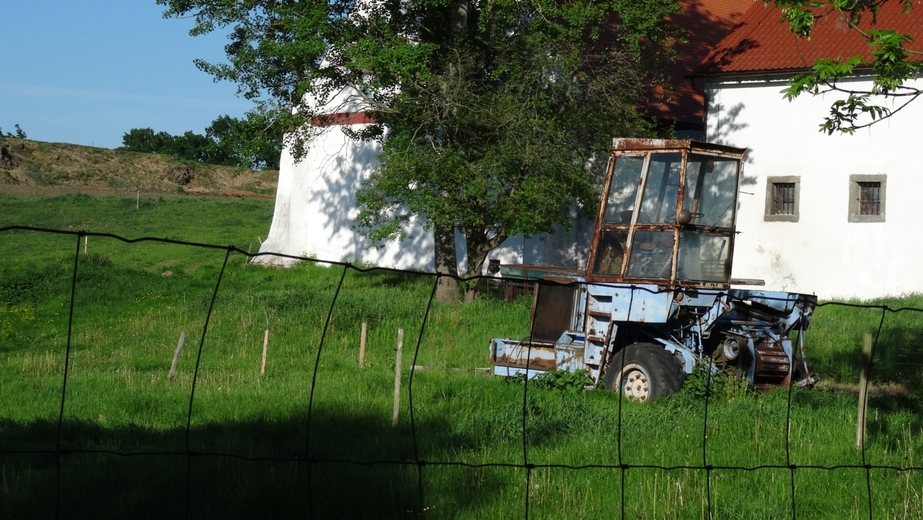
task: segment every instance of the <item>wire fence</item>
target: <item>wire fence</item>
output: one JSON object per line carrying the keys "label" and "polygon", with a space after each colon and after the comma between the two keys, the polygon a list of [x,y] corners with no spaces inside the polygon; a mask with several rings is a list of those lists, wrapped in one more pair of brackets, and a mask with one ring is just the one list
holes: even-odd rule
{"label": "wire fence", "polygon": [[[540,518],[605,517],[630,518],[764,518],[781,516],[793,518],[923,518],[923,465],[916,451],[923,422],[915,389],[919,379],[916,320],[923,308],[823,301],[817,307],[848,309],[839,319],[853,322],[852,310],[863,313],[865,322],[874,324],[871,359],[883,364],[878,387],[893,391],[874,398],[872,435],[857,447],[852,446],[856,409],[843,410],[843,403],[856,403],[852,382],[824,390],[783,389],[766,398],[744,398],[732,407],[707,385],[702,394],[641,407],[601,392],[552,395],[528,381],[503,385],[499,393],[477,398],[485,379],[468,373],[431,382],[419,362],[434,333],[431,320],[440,275],[376,268],[269,253],[251,253],[240,248],[149,237],[130,239],[111,234],[9,226],[0,231],[65,235],[74,240],[69,276],[63,363],[55,367],[60,391],[50,392],[48,381],[13,381],[9,371],[0,380],[0,398],[14,411],[13,401],[54,400],[57,410],[52,420],[0,417],[3,513],[22,513],[23,501],[34,502],[31,517],[115,517],[127,512],[140,516],[228,517],[221,497],[236,496],[238,516],[327,518],[336,510],[343,518],[462,518],[467,517]],[[75,362],[76,319],[87,236],[128,244],[157,243],[223,252],[223,259],[201,307],[202,319],[181,425],[148,448],[156,434],[142,425],[144,417],[123,417],[118,436],[107,436],[103,418],[96,425],[78,424],[68,407],[88,393],[117,393],[114,389],[84,381],[72,387],[75,375],[93,369]],[[306,409],[294,418],[266,416],[236,433],[220,429],[242,419],[235,415],[230,381],[224,399],[198,397],[204,352],[216,347],[209,330],[223,290],[223,282],[234,254],[251,259],[270,256],[325,264],[340,271],[311,347],[302,351],[307,384]],[[344,304],[348,274],[371,272],[431,280],[428,296],[419,302],[419,328],[408,333],[410,370],[405,383],[408,418],[392,437],[376,422],[342,417],[354,412],[317,405],[332,379],[321,375],[325,363],[346,363],[325,355],[332,340],[333,317]],[[121,474],[143,488],[148,473],[160,499],[124,492],[111,508],[101,499]],[[453,445],[435,449],[448,430],[457,434],[456,416],[485,437],[451,437]],[[195,421],[197,406],[211,409],[209,426]],[[446,415],[439,400],[449,401],[459,416]],[[0,354],[12,360],[17,345],[6,344]],[[41,444],[35,437],[53,430],[53,443]],[[843,348],[846,358],[861,360],[857,348]],[[162,469],[172,476],[166,484],[153,475]],[[836,430],[825,429],[834,418],[843,422]],[[93,338],[86,337],[80,349],[92,348]],[[818,361],[832,368],[843,360]],[[209,494],[212,486],[224,486],[222,493]],[[458,394],[467,394],[467,401],[450,401]],[[899,316],[903,321],[889,328],[889,320]],[[511,447],[508,451],[495,451],[493,444]],[[565,437],[570,449],[555,445]],[[206,436],[225,440],[202,443]],[[880,353],[883,340],[893,344]],[[87,443],[86,436],[103,437]]]}

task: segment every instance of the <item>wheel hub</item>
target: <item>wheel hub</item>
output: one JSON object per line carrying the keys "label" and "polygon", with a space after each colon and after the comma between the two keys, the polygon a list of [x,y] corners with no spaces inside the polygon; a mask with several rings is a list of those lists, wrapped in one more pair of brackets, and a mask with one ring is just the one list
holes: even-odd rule
{"label": "wheel hub", "polygon": [[625,397],[634,401],[645,402],[649,400],[650,396],[650,384],[647,375],[637,366],[630,366],[623,369],[622,386],[622,392]]}

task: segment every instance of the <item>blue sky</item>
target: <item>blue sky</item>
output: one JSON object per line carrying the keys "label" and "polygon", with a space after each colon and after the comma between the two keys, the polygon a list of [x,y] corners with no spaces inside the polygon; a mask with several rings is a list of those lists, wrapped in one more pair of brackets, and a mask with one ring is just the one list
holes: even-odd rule
{"label": "blue sky", "polygon": [[121,145],[123,134],[133,128],[146,128],[177,134],[190,130],[200,134],[217,117],[224,114],[240,118],[252,106],[251,102],[236,96],[236,85],[226,82],[215,83],[211,76],[196,69],[193,58],[224,62],[225,33],[191,37],[188,33],[193,20],[162,19],[163,8],[151,0],[94,0],[87,2],[68,0],[30,0],[4,3],[2,39],[0,43],[0,128],[5,133],[14,131],[14,124],[19,124],[29,139],[113,148]]}

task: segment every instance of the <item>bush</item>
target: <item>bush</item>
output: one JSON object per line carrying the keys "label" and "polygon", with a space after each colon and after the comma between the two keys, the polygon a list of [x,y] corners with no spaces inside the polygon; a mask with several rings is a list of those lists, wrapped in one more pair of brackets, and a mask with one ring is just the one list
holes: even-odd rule
{"label": "bush", "polygon": [[587,370],[570,371],[565,369],[562,369],[543,373],[533,378],[530,384],[535,388],[550,390],[556,390],[568,392],[577,392],[594,385]]}
{"label": "bush", "polygon": [[686,376],[681,393],[697,399],[702,399],[706,397],[722,399],[728,401],[754,394],[754,387],[737,371],[729,369],[713,373],[709,363],[697,363],[692,373]]}

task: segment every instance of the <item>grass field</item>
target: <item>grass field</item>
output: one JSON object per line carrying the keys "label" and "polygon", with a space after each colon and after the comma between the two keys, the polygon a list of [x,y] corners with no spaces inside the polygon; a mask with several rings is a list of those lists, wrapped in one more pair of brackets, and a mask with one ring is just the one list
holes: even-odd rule
{"label": "grass field", "polygon": [[[530,302],[485,298],[467,306],[430,303],[431,275],[302,263],[286,271],[245,264],[246,256],[223,249],[151,242],[126,243],[113,238],[23,231],[0,233],[0,518],[119,518],[130,517],[263,518],[709,518],[862,518],[923,518],[923,493],[919,348],[920,312],[887,312],[877,347],[866,449],[856,450],[856,393],[862,333],[878,331],[882,310],[827,305],[819,308],[805,338],[809,362],[829,387],[754,394],[731,381],[705,400],[695,384],[673,397],[639,407],[602,391],[575,391],[485,376],[489,338],[527,336]],[[114,234],[130,239],[148,236],[250,249],[269,231],[271,200],[202,198],[136,199],[70,195],[58,197],[0,197],[0,228],[16,225]],[[391,427],[397,330],[404,329],[400,417]],[[172,383],[166,379],[180,333],[188,334]],[[923,299],[913,296],[879,303],[894,307],[923,307]],[[369,329],[365,367],[358,366],[361,323]],[[74,255],[78,257],[72,327],[68,335]],[[265,374],[260,375],[264,330],[271,331]]]}

